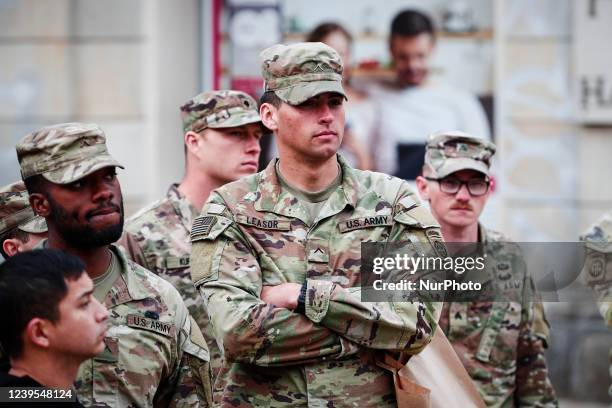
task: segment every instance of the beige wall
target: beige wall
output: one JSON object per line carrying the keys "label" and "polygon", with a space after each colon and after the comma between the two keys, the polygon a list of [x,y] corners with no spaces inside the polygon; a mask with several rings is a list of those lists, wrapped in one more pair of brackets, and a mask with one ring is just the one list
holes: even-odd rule
{"label": "beige wall", "polygon": [[526,241],[572,241],[603,212],[612,209],[612,185],[606,182],[612,174],[612,166],[608,157],[612,151],[612,128],[590,128],[576,125],[573,116],[571,87],[572,73],[572,3],[568,0],[539,0],[534,2],[525,0],[498,0],[496,4],[496,77],[497,127],[500,169],[500,190],[503,210],[502,229],[516,239]]}
{"label": "beige wall", "polygon": [[96,122],[106,131],[110,150],[127,168],[120,173],[128,214],[164,193],[168,184],[181,176],[183,164],[182,137],[178,108],[183,101],[198,92],[198,1],[128,0],[54,0],[3,0],[0,7],[0,185],[12,182],[20,176],[13,146],[26,133],[44,125],[69,121]]}

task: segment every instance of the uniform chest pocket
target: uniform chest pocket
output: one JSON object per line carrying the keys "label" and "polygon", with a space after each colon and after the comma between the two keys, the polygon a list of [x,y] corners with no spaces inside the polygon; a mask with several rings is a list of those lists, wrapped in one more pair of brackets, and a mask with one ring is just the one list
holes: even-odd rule
{"label": "uniform chest pocket", "polygon": [[297,225],[292,225],[294,219],[270,213],[263,214],[259,213],[255,215],[247,214],[236,214],[234,218],[236,222],[253,247],[258,256],[264,279],[269,281],[269,284],[274,284],[291,279],[285,275],[282,279],[278,274],[291,273],[295,268],[295,260],[303,257],[303,248],[300,243],[305,235],[304,227]]}
{"label": "uniform chest pocket", "polygon": [[[90,383],[84,386],[87,388],[91,385],[92,395],[93,401],[90,403],[103,404],[109,404],[109,406],[115,406],[118,402],[119,377],[116,373],[121,372],[121,367],[119,363],[119,338],[112,336],[106,336],[104,339],[105,346],[103,352],[93,358],[91,373],[86,373],[82,380]],[[87,395],[81,399],[88,400],[89,395]]]}
{"label": "uniform chest pocket", "polygon": [[[163,321],[153,312],[127,314],[125,324],[120,326],[116,327],[118,342],[118,364],[121,369],[119,373],[121,386],[135,388],[140,395],[147,395],[152,400],[157,388],[170,374],[177,360],[176,329],[174,324]],[[148,313],[152,317],[145,317]],[[141,381],[134,381],[140,377]]]}

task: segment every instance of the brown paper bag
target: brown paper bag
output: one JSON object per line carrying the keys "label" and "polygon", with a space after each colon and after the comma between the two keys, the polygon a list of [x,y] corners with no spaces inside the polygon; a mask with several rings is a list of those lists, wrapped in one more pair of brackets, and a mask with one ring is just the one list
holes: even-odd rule
{"label": "brown paper bag", "polygon": [[[421,386],[411,379],[407,375],[403,370],[405,369],[405,363],[392,357],[390,354],[385,354],[382,360],[378,361],[378,365],[392,372],[394,381],[396,398],[398,408],[430,408],[430,389]],[[409,356],[406,354],[402,354],[402,357]]]}
{"label": "brown paper bag", "polygon": [[395,385],[398,408],[482,408],[486,407],[471,378],[456,354],[452,346],[440,328],[437,329],[431,342],[420,354],[412,356],[402,355],[402,359],[409,358],[408,364],[403,364],[402,360],[397,360],[388,354],[379,362],[380,366],[393,372]]}

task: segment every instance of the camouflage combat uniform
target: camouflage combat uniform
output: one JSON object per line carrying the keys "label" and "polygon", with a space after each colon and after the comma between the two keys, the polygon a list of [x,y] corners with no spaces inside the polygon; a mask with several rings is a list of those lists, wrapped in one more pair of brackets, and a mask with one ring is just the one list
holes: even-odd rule
{"label": "camouflage combat uniform", "polygon": [[[499,233],[488,230],[479,225],[479,240],[486,252],[488,269],[484,280],[496,283],[495,295],[502,295],[496,301],[448,302],[444,305],[439,323],[488,406],[497,407],[531,406],[544,407],[556,407],[557,402],[554,390],[548,376],[544,351],[548,341],[549,331],[542,303],[537,298],[533,281],[518,263],[521,258],[520,251]],[[489,175],[491,161],[496,149],[494,143],[457,131],[446,131],[433,134],[428,137],[425,158],[429,179],[442,179],[460,171],[469,170]]]}
{"label": "camouflage combat uniform", "polygon": [[131,235],[131,240],[121,242],[132,260],[159,276],[170,282],[181,294],[192,316],[200,326],[207,321],[206,312],[190,277],[189,264],[189,257],[191,249],[189,234],[193,222],[199,211],[191,205],[178,189],[178,185],[174,184],[169,189],[165,198],[145,208],[126,221],[125,231]]}
{"label": "camouflage combat uniform", "polygon": [[[332,190],[315,217],[310,204],[283,186],[276,172],[276,160],[272,161],[264,171],[223,186],[212,193],[192,228],[192,277],[205,302],[217,340],[223,353],[223,365],[215,384],[215,405],[238,407],[336,407],[347,406],[370,407],[396,407],[392,375],[374,363],[375,350],[419,352],[429,343],[436,328],[440,304],[428,302],[361,302],[360,272],[361,242],[410,240],[427,249],[442,244],[438,225],[427,210],[423,209],[405,182],[383,174],[354,170],[338,156],[338,187]],[[342,85],[342,62],[336,51],[320,42],[273,46],[260,53],[266,92],[273,92],[284,103],[295,106],[323,93],[345,94]],[[302,285],[297,310],[291,310],[266,303],[260,298],[262,286],[295,283]],[[281,119],[279,129],[287,124]]]}
{"label": "camouflage combat uniform", "polygon": [[[192,230],[192,274],[210,312],[212,324],[224,354],[223,368],[215,386],[215,404],[225,406],[289,406],[298,407],[349,406],[370,407],[395,406],[394,386],[390,374],[372,362],[372,350],[404,350],[415,354],[428,344],[435,328],[440,305],[431,303],[362,303],[360,299],[360,243],[366,241],[392,241],[409,240],[428,244],[441,238],[438,226],[427,210],[421,207],[405,182],[382,174],[355,170],[339,158],[342,170],[342,184],[329,198],[315,221],[309,225],[306,210],[290,192],[281,189],[273,161],[263,172],[224,186],[213,192]],[[263,285],[275,285],[284,282],[307,283],[305,315],[262,302],[259,295]]]}
{"label": "camouflage combat uniform", "polygon": [[[201,209],[196,209],[179,190],[177,184],[172,184],[164,198],[143,209],[127,220],[121,244],[130,258],[147,269],[168,281],[180,292],[191,315],[196,321],[207,341],[211,355],[211,365],[215,373],[220,363],[220,355],[214,336],[210,330],[208,315],[199,294],[190,277],[190,260],[191,244],[189,235],[193,221]],[[181,107],[184,132],[192,131],[199,132],[208,127],[215,129],[240,126],[260,122],[256,101],[244,92],[223,90],[207,92],[195,96]],[[209,158],[214,161],[219,158]]]}
{"label": "camouflage combat uniform", "polygon": [[116,281],[103,303],[110,312],[104,352],[92,359],[87,360],[80,366],[75,385],[79,400],[86,406],[107,407],[120,407],[135,406],[148,407],[159,406],[188,407],[207,406],[206,401],[211,398],[207,383],[210,379],[208,362],[209,358],[206,343],[183,303],[179,294],[170,284],[141,267],[127,260],[122,252],[114,245],[110,248],[121,263],[121,278]]}
{"label": "camouflage combat uniform", "polygon": [[[533,301],[533,281],[525,274],[514,279],[516,293],[522,295],[505,298],[499,301],[463,302],[448,302],[444,304],[439,323],[466,369],[474,381],[486,404],[491,407],[553,407],[557,406],[556,396],[548,375],[544,351],[548,343],[549,330],[541,302]],[[487,252],[488,262],[496,269],[496,273],[507,273],[514,270],[510,257],[506,252],[507,245],[499,245],[499,252]],[[492,244],[496,242],[505,243],[511,242],[501,234],[479,226],[479,242],[485,244],[488,250],[495,248]]]}
{"label": "camouflage combat uniform", "polygon": [[[592,226],[589,229],[580,239],[586,242],[587,250],[587,255],[584,269],[581,274],[581,280],[587,285],[596,293],[599,309],[608,327],[612,328],[612,213],[607,213]],[[610,366],[610,375],[612,379],[612,347],[609,352]],[[612,397],[612,385],[609,389],[609,396]]]}
{"label": "camouflage combat uniform", "polygon": [[210,327],[208,315],[203,302],[190,277],[190,261],[191,243],[189,237],[192,222],[199,213],[178,190],[177,185],[172,185],[168,191],[166,199],[161,200],[142,210],[128,220],[120,244],[130,259],[171,283],[180,293],[188,309],[204,336],[210,353],[211,370],[217,372],[220,362],[220,353]]}
{"label": "camouflage combat uniform", "polygon": [[[190,316],[179,293],[167,282],[126,259],[124,254],[114,245],[110,245],[109,250],[120,265],[120,274],[103,302],[109,310],[109,327],[104,341],[106,346],[101,354],[84,362],[80,368],[75,385],[79,399],[87,406],[106,407],[139,407],[170,406],[187,407],[208,406],[211,399],[209,356],[205,341],[196,324]],[[50,182],[57,184],[73,183],[102,168],[121,166],[107,151],[105,133],[95,124],[69,123],[45,127],[24,137],[16,147],[23,179],[39,174]],[[47,245],[45,239],[38,246]]]}

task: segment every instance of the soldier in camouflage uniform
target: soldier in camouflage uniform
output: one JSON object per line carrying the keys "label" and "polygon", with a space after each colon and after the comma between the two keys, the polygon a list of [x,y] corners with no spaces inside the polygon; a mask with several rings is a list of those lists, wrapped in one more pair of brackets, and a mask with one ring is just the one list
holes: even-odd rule
{"label": "soldier in camouflage uniform", "polygon": [[374,355],[386,351],[419,352],[430,342],[435,328],[441,304],[428,302],[361,302],[360,273],[361,242],[410,240],[432,249],[432,242],[442,242],[438,225],[404,181],[383,174],[352,169],[336,152],[341,143],[344,126],[344,91],[342,87],[342,63],[336,51],[321,43],[300,43],[287,46],[277,45],[262,51],[262,69],[266,88],[260,109],[261,122],[275,133],[281,159],[273,160],[264,171],[221,187],[213,192],[192,227],[192,277],[204,300],[223,356],[222,368],[215,383],[215,406],[250,407],[396,407],[392,375],[374,363]]}
{"label": "soldier in camouflage uniform", "polygon": [[[612,212],[604,215],[592,226],[588,230],[580,239],[586,243],[586,259],[585,266],[580,276],[581,280],[596,293],[599,309],[608,327],[612,328]],[[612,378],[612,347],[609,354],[610,360],[610,374]],[[609,387],[609,394],[612,398],[612,386]]]}
{"label": "soldier in camouflage uniform", "polygon": [[189,257],[191,250],[189,235],[193,221],[212,190],[226,183],[256,172],[260,153],[259,142],[263,129],[258,113],[256,101],[241,91],[212,91],[200,94],[192,98],[181,107],[186,153],[186,170],[182,183],[171,185],[164,199],[155,202],[127,220],[122,244],[126,249],[131,259],[173,284],[180,292],[190,312],[206,337],[210,349],[213,372],[217,369],[220,358],[217,346],[208,324],[208,317],[202,301],[190,278]]}
{"label": "soldier in camouflage uniform", "polygon": [[118,248],[111,244],[120,237],[123,224],[123,206],[120,186],[114,169],[121,165],[110,156],[106,148],[104,133],[96,124],[67,123],[46,127],[25,136],[16,147],[23,178],[30,194],[30,202],[35,211],[46,219],[50,237],[39,246],[61,249],[78,256],[84,261],[88,273],[94,282],[94,296],[107,307],[110,313],[104,351],[96,357],[85,361],[80,367],[75,386],[79,399],[87,406],[107,407],[208,406],[210,398],[210,378],[207,348],[200,331],[188,312],[178,292],[167,282],[128,260]]}
{"label": "soldier in camouflage uniform", "polygon": [[20,181],[4,187],[0,189],[0,253],[5,259],[17,253],[32,249],[38,242],[46,237],[47,228],[45,221],[42,217],[35,215],[29,203],[29,198],[23,182]]}
{"label": "soldier in camouflage uniform", "polygon": [[495,275],[516,289],[513,294],[498,301],[452,302],[445,303],[439,323],[480,392],[486,404],[492,407],[536,406],[540,407],[557,406],[556,396],[548,375],[544,353],[548,341],[549,329],[541,302],[534,300],[535,289],[532,281],[525,272],[518,269],[513,245],[503,244],[510,241],[501,234],[487,229],[477,221],[489,196],[489,172],[491,159],[495,151],[495,145],[481,138],[476,138],[462,132],[441,132],[428,137],[423,174],[416,181],[421,197],[429,201],[432,213],[440,224],[446,243],[478,242],[486,245],[488,259],[487,264],[495,268]]}

